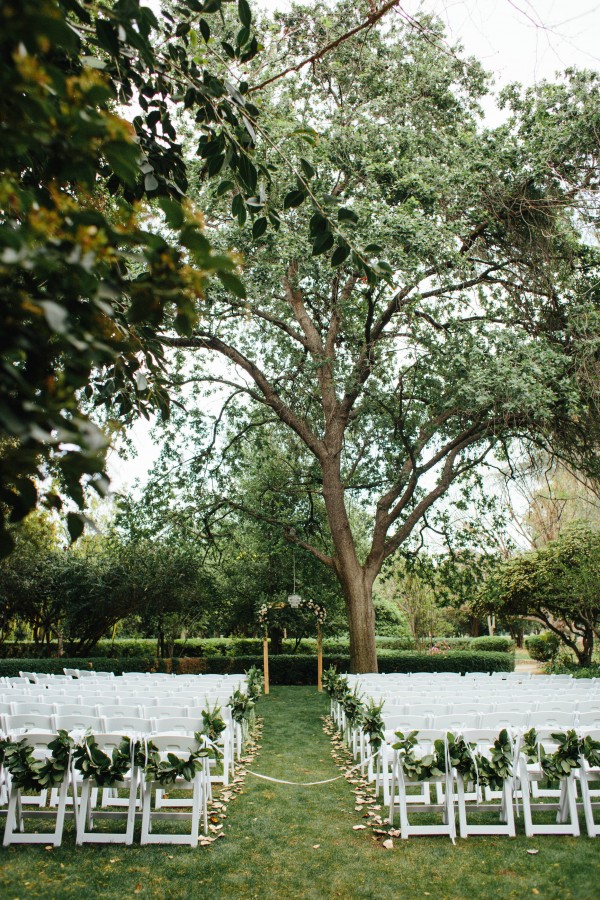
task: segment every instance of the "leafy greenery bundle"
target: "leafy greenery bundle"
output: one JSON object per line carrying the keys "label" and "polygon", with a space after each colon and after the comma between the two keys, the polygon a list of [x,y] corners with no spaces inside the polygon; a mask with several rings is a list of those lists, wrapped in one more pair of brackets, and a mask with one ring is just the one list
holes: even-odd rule
{"label": "leafy greenery bundle", "polygon": [[221,714],[221,706],[215,703],[212,709],[209,705],[208,709],[202,710],[203,727],[202,731],[212,742],[216,741],[226,728],[226,724]]}
{"label": "leafy greenery bundle", "polygon": [[34,750],[27,742],[27,738],[17,742],[3,741],[1,747],[3,761],[11,775],[13,784],[22,790],[37,792],[59,786],[63,781],[68,772],[73,742],[65,730],[61,730],[53,740],[48,743],[48,749],[52,755],[43,759],[35,759]]}
{"label": "leafy greenery bundle", "polygon": [[364,708],[364,704],[359,693],[357,685],[353,691],[348,690],[341,699],[341,703],[348,723],[352,726],[358,725],[362,720],[362,716]]}
{"label": "leafy greenery bundle", "polygon": [[246,675],[248,688],[248,693],[252,701],[256,703],[261,696],[264,688],[264,679],[263,674],[257,666],[252,666],[246,671]]}
{"label": "leafy greenery bundle", "polygon": [[97,785],[101,787],[111,787],[122,781],[134,763],[138,765],[146,765],[146,755],[140,744],[132,745],[131,738],[123,737],[119,746],[114,748],[110,756],[101,749],[93,735],[85,735],[81,743],[76,746],[73,752],[74,766],[81,774],[84,779],[93,778]]}
{"label": "leafy greenery bundle", "polygon": [[186,782],[191,782],[202,765],[202,760],[211,754],[210,749],[202,746],[203,738],[202,733],[195,733],[194,737],[199,746],[197,750],[191,750],[186,760],[169,751],[166,759],[161,759],[156,747],[149,743],[147,762],[144,767],[144,773],[147,781],[155,781],[164,786],[175,784],[177,780],[183,778]]}
{"label": "leafy greenery bundle", "polygon": [[590,766],[600,766],[600,741],[595,740],[589,736],[580,739],[573,728],[565,732],[552,733],[551,737],[557,744],[556,750],[552,753],[548,753],[539,741],[537,731],[533,727],[524,735],[521,750],[528,762],[533,763],[540,761],[544,773],[550,781],[558,781],[562,778],[569,776],[573,770],[579,768],[582,755]]}
{"label": "leafy greenery bundle", "polygon": [[322,677],[322,683],[325,690],[330,697],[334,699],[337,684],[340,678],[335,666],[330,666],[328,669],[324,670]]}
{"label": "leafy greenery bundle", "polygon": [[399,740],[392,747],[400,751],[401,765],[409,780],[427,780],[433,777],[438,777],[446,772],[446,742],[448,750],[448,760],[451,766],[465,782],[472,782],[497,790],[501,789],[505,781],[512,776],[513,745],[506,729],[502,729],[489,754],[477,751],[474,743],[467,742],[461,737],[448,733],[445,741],[441,739],[434,741],[434,751],[420,756],[415,753],[415,748],[418,744],[418,731],[413,731],[406,736],[401,732],[396,733]]}
{"label": "leafy greenery bundle", "polygon": [[377,752],[381,746],[384,736],[384,725],[382,716],[383,702],[378,704],[370,697],[368,702],[364,707],[362,715],[362,729],[364,733],[368,735],[373,752]]}
{"label": "leafy greenery bundle", "polygon": [[395,733],[398,740],[392,747],[399,752],[400,763],[405,775],[409,781],[424,781],[443,775],[446,770],[446,764],[445,743],[443,739],[439,739],[434,742],[434,752],[418,756],[414,750],[418,745],[418,731],[413,731],[406,735],[399,731]]}
{"label": "leafy greenery bundle", "polygon": [[236,722],[241,723],[250,719],[254,709],[255,704],[252,698],[238,689],[236,689],[232,695],[228,704],[232,711],[233,718]]}

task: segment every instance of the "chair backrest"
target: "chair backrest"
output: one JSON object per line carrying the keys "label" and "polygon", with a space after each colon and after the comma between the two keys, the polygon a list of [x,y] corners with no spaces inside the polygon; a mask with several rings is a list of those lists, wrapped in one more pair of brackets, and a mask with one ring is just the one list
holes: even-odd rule
{"label": "chair backrest", "polygon": [[476,712],[463,712],[459,711],[437,716],[436,716],[432,723],[433,728],[454,732],[461,732],[465,729],[477,728],[479,724],[480,714]]}
{"label": "chair backrest", "polygon": [[53,715],[54,727],[57,730],[64,730],[68,732],[77,731],[85,731],[89,730],[95,733],[103,731],[103,721],[100,716],[88,714],[84,711],[68,714],[57,714]]}
{"label": "chair backrest", "polygon": [[188,754],[192,751],[197,750],[200,746],[193,736],[178,733],[164,732],[153,734],[151,740],[161,755],[165,755],[170,752],[179,755],[184,755]]}
{"label": "chair backrest", "polygon": [[24,715],[37,714],[46,716],[51,715],[53,711],[52,704],[50,701],[41,701],[30,700],[26,701],[22,701],[11,704],[12,708],[12,713],[15,715]]}
{"label": "chair backrest", "polygon": [[545,729],[562,730],[574,727],[577,723],[577,714],[573,710],[569,713],[563,713],[554,711],[536,710],[530,714],[529,723],[529,727],[533,727],[537,729]]}
{"label": "chair backrest", "polygon": [[50,732],[54,731],[53,715],[48,714],[44,715],[32,713],[33,714],[9,715],[5,715],[5,724],[6,730],[9,735],[14,735],[24,731],[39,732]]}
{"label": "chair backrest", "polygon": [[120,718],[124,717],[131,718],[131,717],[138,718],[143,716],[142,709],[139,705],[123,705],[111,703],[103,703],[96,706],[96,714],[108,718]]}
{"label": "chair backrest", "polygon": [[389,717],[382,715],[385,732],[394,732],[399,731],[406,734],[412,731],[429,728],[430,726],[429,718],[426,716],[406,715],[394,716]]}
{"label": "chair backrest", "polygon": [[119,733],[121,736],[130,735],[135,736],[149,734],[153,731],[153,723],[151,719],[142,717],[125,716],[127,717],[106,717],[103,719],[104,729],[107,734]]}
{"label": "chair backrest", "polygon": [[173,734],[191,735],[193,737],[194,733],[201,730],[202,724],[202,720],[197,718],[172,716],[168,717],[154,718],[154,726],[153,731],[158,733],[163,732]]}
{"label": "chair backrest", "polygon": [[142,707],[142,715],[156,719],[167,718],[172,716],[179,717],[185,717],[189,718],[189,713],[193,712],[197,714],[197,707],[192,707],[185,705],[172,704],[170,705],[161,705],[153,706],[151,705]]}
{"label": "chair backrest", "polygon": [[578,714],[577,723],[579,727],[591,728],[596,729],[600,728],[600,710],[584,712],[586,711],[583,711]]}
{"label": "chair backrest", "polygon": [[511,711],[507,713],[493,712],[482,714],[480,717],[479,727],[483,729],[495,729],[499,732],[502,728],[523,727],[528,727],[530,722],[530,712]]}

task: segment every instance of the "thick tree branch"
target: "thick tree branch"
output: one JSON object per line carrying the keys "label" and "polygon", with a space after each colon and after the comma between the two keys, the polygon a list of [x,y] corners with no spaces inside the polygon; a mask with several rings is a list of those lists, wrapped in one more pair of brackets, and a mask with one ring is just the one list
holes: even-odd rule
{"label": "thick tree branch", "polygon": [[380,9],[376,9],[371,12],[361,24],[341,35],[321,48],[316,52],[295,65],[288,67],[277,74],[250,88],[248,93],[260,90],[291,73],[299,71],[306,66],[314,63],[338,46],[363,30],[371,27],[395,6],[399,5],[399,0],[388,0]]}
{"label": "thick tree branch", "polygon": [[258,366],[233,347],[213,335],[208,334],[189,338],[164,336],[160,339],[167,346],[178,347],[184,349],[206,349],[215,351],[227,358],[248,373],[259,389],[262,395],[253,392],[248,389],[248,393],[259,402],[264,403],[273,409],[281,420],[291,428],[298,435],[308,448],[318,459],[322,459],[325,449],[319,438],[314,434],[305,421],[297,416],[293,411],[283,400]]}

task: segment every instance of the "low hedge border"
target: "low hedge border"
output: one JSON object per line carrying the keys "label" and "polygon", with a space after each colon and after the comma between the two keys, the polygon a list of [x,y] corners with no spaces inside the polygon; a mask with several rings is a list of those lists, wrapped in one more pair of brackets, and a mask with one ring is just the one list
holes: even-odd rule
{"label": "low hedge border", "polygon": [[[236,657],[262,654],[262,638],[196,638],[183,642],[175,642],[174,657],[208,657],[219,656]],[[126,659],[146,657],[153,658],[156,654],[156,641],[152,639],[121,639],[113,641],[100,640],[93,651],[94,658]],[[513,652],[514,642],[509,637],[484,637],[475,638],[434,638],[433,643],[444,642],[451,651],[488,652]],[[44,652],[43,658],[56,656],[58,651],[57,644],[37,645],[32,642],[7,642],[0,644],[0,658],[33,658],[37,653]],[[415,651],[414,642],[410,637],[376,637],[377,651]],[[283,642],[284,654],[317,655],[317,639],[307,638],[301,640],[295,653],[296,641],[288,640]],[[349,647],[348,638],[325,638],[323,642],[324,653],[335,655],[347,655]]]}
{"label": "low hedge border", "polygon": [[[36,671],[40,673],[62,673],[63,667],[115,672],[119,674],[135,671],[173,672],[177,674],[211,674],[244,672],[252,666],[262,667],[262,656],[248,655],[234,658],[221,656],[160,659],[149,657],[135,657],[124,659],[111,659],[99,657],[80,659],[68,658],[0,660],[0,676],[16,676],[20,671]],[[514,671],[514,657],[505,653],[475,653],[456,651],[432,655],[408,651],[396,652],[383,650],[378,653],[379,671],[383,673],[402,672],[474,672]],[[275,684],[310,684],[316,682],[316,659],[313,655],[284,654],[271,656],[269,660],[270,681]],[[347,673],[350,669],[349,655],[324,654],[324,667],[335,666],[338,671]]]}

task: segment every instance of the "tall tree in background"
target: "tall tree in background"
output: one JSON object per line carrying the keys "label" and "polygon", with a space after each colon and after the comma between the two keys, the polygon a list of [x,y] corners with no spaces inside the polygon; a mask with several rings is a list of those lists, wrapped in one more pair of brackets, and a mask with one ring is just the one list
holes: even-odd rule
{"label": "tall tree in background", "polygon": [[[481,66],[444,45],[441,26],[423,19],[419,32],[393,23],[383,32],[363,31],[299,73],[277,81],[262,115],[257,157],[265,167],[282,156],[297,172],[297,186],[279,198],[285,213],[276,217],[235,196],[232,222],[218,192],[200,198],[219,228],[214,238],[239,249],[246,258],[247,301],[214,290],[191,337],[162,334],[163,343],[188,351],[184,368],[188,379],[194,357],[200,360],[195,378],[221,385],[226,397],[219,423],[233,413],[241,435],[271,426],[274,417],[289,429],[304,467],[301,484],[324,502],[330,535],[330,552],[286,529],[286,535],[335,573],[345,598],[354,670],[376,671],[372,586],[384,562],[426,526],[438,500],[491,459],[509,455],[514,440],[547,447],[589,466],[598,443],[597,397],[588,389],[598,317],[597,253],[582,241],[580,227],[595,218],[598,183],[599,84],[594,74],[571,72],[559,83],[506,91],[507,123],[494,131],[481,130],[477,103],[487,88]],[[319,3],[277,17],[289,65],[312,56],[360,19],[354,4],[341,2],[332,9]],[[351,504],[362,506],[371,516],[368,548],[361,553],[349,512]],[[243,225],[251,218],[253,241]]]}

